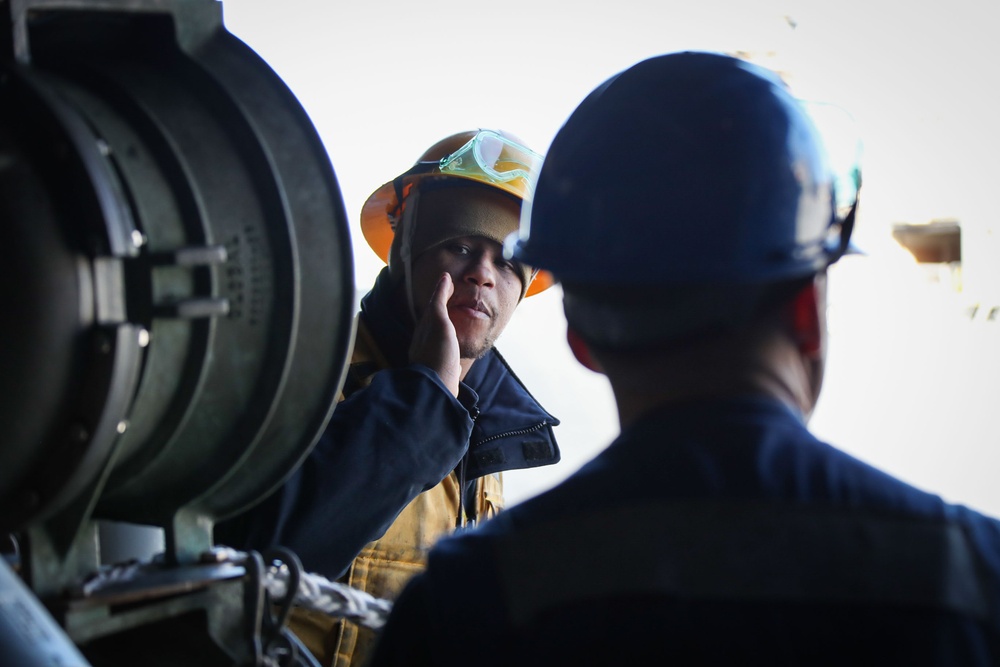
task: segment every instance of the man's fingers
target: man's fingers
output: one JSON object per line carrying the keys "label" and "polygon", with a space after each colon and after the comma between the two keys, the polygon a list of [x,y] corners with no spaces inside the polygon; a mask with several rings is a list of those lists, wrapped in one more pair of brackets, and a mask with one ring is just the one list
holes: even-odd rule
{"label": "man's fingers", "polygon": [[454,284],[449,273],[443,273],[436,284],[426,309],[416,324],[409,352],[411,361],[424,364],[435,371],[454,396],[458,396],[458,384],[461,376],[460,349],[455,330],[448,313],[447,304],[454,292]]}
{"label": "man's fingers", "polygon": [[431,306],[440,310],[446,311],[448,301],[454,293],[454,286],[450,274],[444,272],[439,279],[431,298]]}

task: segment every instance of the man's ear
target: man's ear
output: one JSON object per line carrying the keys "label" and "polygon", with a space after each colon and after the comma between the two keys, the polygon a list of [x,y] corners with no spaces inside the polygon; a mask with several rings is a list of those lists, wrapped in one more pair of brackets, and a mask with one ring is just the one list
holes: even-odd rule
{"label": "man's ear", "polygon": [[825,306],[821,295],[819,282],[814,280],[801,289],[795,296],[789,305],[790,324],[793,336],[799,350],[804,356],[810,359],[821,359],[823,352],[823,342],[825,334],[825,318],[822,310]]}
{"label": "man's ear", "polygon": [[599,373],[604,373],[600,364],[594,357],[589,348],[580,335],[572,328],[568,326],[566,335],[568,344],[576,359],[585,367],[592,371]]}

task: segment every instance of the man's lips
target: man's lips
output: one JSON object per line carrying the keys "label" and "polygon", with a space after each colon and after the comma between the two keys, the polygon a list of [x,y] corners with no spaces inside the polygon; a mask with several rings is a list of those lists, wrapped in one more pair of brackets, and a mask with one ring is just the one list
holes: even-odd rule
{"label": "man's lips", "polygon": [[465,314],[470,317],[477,318],[492,318],[492,313],[490,308],[483,301],[475,299],[453,299],[448,305],[449,310],[454,310]]}

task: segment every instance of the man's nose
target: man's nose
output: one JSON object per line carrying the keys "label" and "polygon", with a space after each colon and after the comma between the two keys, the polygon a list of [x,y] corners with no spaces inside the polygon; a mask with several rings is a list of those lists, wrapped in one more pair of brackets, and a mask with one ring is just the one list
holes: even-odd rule
{"label": "man's nose", "polygon": [[496,268],[491,258],[485,253],[481,253],[474,256],[466,267],[464,274],[464,279],[468,282],[481,286],[494,286],[496,282]]}

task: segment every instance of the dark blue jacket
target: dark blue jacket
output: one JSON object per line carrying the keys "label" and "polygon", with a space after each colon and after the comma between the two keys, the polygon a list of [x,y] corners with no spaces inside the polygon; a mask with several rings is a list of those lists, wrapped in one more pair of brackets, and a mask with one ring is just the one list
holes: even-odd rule
{"label": "dark blue jacket", "polygon": [[[538,404],[495,349],[475,362],[461,385],[457,400],[429,367],[407,362],[412,327],[399,316],[387,270],[383,270],[371,291],[362,300],[360,318],[391,366],[383,371],[366,361],[351,366],[345,385],[346,398],[337,405],[323,434],[305,461],[276,493],[246,514],[216,527],[216,542],[239,548],[262,550],[279,544],[297,553],[306,570],[332,578],[341,576],[363,546],[382,535],[402,509],[418,494],[434,486],[460,465],[469,490],[477,477],[502,471],[551,464],[559,461],[559,451],[551,428],[560,422]],[[351,384],[369,379],[371,384],[354,392]]]}
{"label": "dark blue jacket", "polygon": [[477,530],[441,541],[431,552],[427,570],[413,579],[398,599],[371,665],[579,665],[1000,665],[1000,522],[916,489],[813,438],[799,417],[780,404],[762,398],[675,403],[634,422],[608,449],[555,489],[518,505]]}

